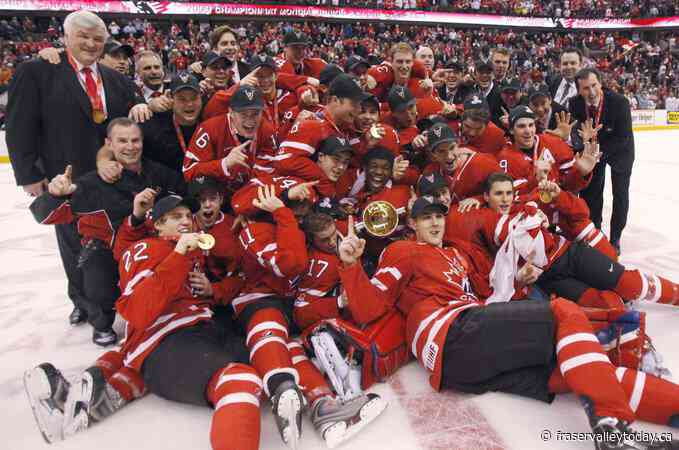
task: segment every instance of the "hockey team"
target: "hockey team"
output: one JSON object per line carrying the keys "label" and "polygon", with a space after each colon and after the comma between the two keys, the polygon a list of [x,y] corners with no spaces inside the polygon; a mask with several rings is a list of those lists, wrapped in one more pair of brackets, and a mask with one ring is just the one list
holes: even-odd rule
{"label": "hockey team", "polygon": [[[98,153],[97,170],[74,179],[70,166],[30,206],[40,224],[77,223],[84,250],[79,261],[87,296],[99,306],[97,316],[87,318],[95,328],[95,343],[107,347],[119,339],[111,329],[116,313],[124,323],[124,338],[70,382],[50,362],[26,371],[24,383],[38,427],[47,442],[55,442],[85,430],[149,392],[171,400],[213,408],[210,442],[214,449],[259,449],[261,408],[270,407],[283,442],[294,450],[302,437],[302,415],[308,413],[314,427],[330,448],[345,442],[384,412],[387,402],[367,390],[415,358],[428,373],[432,389],[476,393],[499,391],[551,402],[557,393],[572,392],[578,396],[597,440],[597,449],[679,449],[678,443],[632,441],[629,424],[636,419],[679,428],[679,385],[672,383],[646,332],[645,317],[630,302],[679,303],[679,285],[662,277],[626,267],[618,262],[619,249],[592,222],[587,204],[577,194],[588,186],[602,153],[597,139],[602,127],[600,114],[579,122],[552,110],[546,87],[522,96],[510,79],[493,81],[491,64],[480,60],[472,72],[454,61],[433,72],[406,42],[395,43],[384,63],[373,65],[355,55],[343,67],[307,56],[308,38],[301,31],[287,34],[282,56],[257,55],[246,62],[251,69],[210,92],[193,73],[179,73],[163,96],[176,116],[182,97],[193,98],[202,114],[183,150],[181,169],[147,153],[142,128],[132,119],[118,118],[108,122],[106,144]],[[604,95],[596,69],[582,69],[574,76],[587,105],[598,106]],[[203,64],[235,65],[233,60],[216,53]],[[175,120],[179,143],[185,140]]]}

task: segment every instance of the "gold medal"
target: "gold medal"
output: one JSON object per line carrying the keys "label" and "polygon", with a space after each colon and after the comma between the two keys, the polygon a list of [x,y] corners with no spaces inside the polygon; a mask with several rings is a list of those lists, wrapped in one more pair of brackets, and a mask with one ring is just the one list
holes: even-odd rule
{"label": "gold medal", "polygon": [[210,234],[200,234],[198,238],[198,247],[203,250],[209,250],[213,248],[215,244],[215,238]]}
{"label": "gold medal", "polygon": [[552,202],[553,198],[552,194],[549,191],[541,190],[539,192],[539,197],[541,202],[546,204]]}
{"label": "gold medal", "polygon": [[106,118],[106,117],[105,113],[101,110],[94,110],[93,113],[93,120],[96,124],[100,124],[104,122]]}
{"label": "gold medal", "polygon": [[372,125],[369,131],[370,135],[372,138],[377,140],[381,139],[381,135],[379,129],[380,128],[376,125]]}

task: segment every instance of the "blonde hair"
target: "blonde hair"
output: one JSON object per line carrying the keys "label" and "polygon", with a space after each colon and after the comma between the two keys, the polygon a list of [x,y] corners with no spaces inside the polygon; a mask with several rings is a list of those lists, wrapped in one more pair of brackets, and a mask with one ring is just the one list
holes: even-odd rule
{"label": "blonde hair", "polygon": [[390,57],[393,58],[394,54],[399,53],[410,53],[411,55],[415,56],[415,52],[413,48],[408,43],[404,42],[400,42],[393,45],[390,50]]}

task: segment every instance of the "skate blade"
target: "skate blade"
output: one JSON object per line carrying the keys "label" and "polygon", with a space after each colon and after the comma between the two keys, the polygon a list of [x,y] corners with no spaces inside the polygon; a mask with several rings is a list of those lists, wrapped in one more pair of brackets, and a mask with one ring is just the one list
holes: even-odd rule
{"label": "skate blade", "polygon": [[328,448],[334,448],[351,438],[382,414],[388,405],[388,402],[379,397],[376,397],[367,402],[361,409],[359,413],[359,420],[353,423],[348,423],[344,421],[339,422],[327,428],[323,434],[324,439]]}
{"label": "skate blade", "polygon": [[23,383],[34,418],[44,440],[49,444],[64,439],[62,427],[63,421],[63,413],[57,409],[49,408],[46,402],[52,395],[50,384],[45,372],[37,367],[25,371],[23,379]]}
{"label": "skate blade", "polygon": [[63,431],[65,437],[69,437],[88,428],[89,424],[89,418],[87,414],[86,408],[92,397],[92,393],[94,386],[94,382],[89,374],[86,371],[79,380],[72,385],[65,405]]}
{"label": "skate blade", "polygon": [[291,391],[289,392],[284,392],[279,400],[277,414],[287,425],[281,431],[281,436],[286,446],[292,450],[298,450],[299,448],[300,431],[298,423],[298,415],[302,407],[299,397],[295,391]]}

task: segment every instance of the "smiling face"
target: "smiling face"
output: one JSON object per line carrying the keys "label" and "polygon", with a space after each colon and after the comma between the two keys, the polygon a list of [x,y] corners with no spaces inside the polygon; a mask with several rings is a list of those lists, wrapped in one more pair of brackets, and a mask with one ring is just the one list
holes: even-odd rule
{"label": "smiling face", "polygon": [[483,134],[487,126],[487,123],[482,121],[471,119],[473,118],[465,118],[461,124],[461,133],[468,141],[472,141]]}
{"label": "smiling face", "polygon": [[114,158],[126,168],[132,168],[138,165],[141,159],[143,143],[142,134],[140,128],[136,125],[127,126],[121,125],[116,125],[111,130],[109,135],[106,139],[106,144],[113,152]]}
{"label": "smiling face", "polygon": [[360,112],[356,119],[356,123],[355,124],[358,131],[363,132],[367,131],[371,126],[379,122],[379,108],[375,103],[371,102],[363,102],[360,108]]}
{"label": "smiling face", "polygon": [[231,122],[239,135],[246,138],[250,139],[254,138],[262,117],[262,110],[256,109],[249,109],[251,110],[235,111],[231,111],[230,114]]}
{"label": "smiling face", "polygon": [[507,73],[509,66],[510,56],[500,53],[494,53],[491,59],[491,63],[493,67],[493,73],[496,80],[502,80]]}
{"label": "smiling face", "polygon": [[156,90],[161,86],[164,76],[164,72],[161,60],[153,55],[144,55],[137,62],[137,72],[143,83],[150,89]]}
{"label": "smiling face", "polygon": [[560,69],[561,75],[569,81],[573,81],[577,72],[581,69],[581,62],[580,55],[575,52],[571,52],[567,53],[563,53],[560,58]]}
{"label": "smiling face", "polygon": [[392,174],[393,165],[391,161],[383,159],[374,158],[369,161],[368,162],[365,168],[366,176],[366,186],[369,192],[379,192],[385,187]]}
{"label": "smiling face", "polygon": [[514,136],[514,140],[517,146],[522,149],[528,149],[533,147],[535,141],[536,129],[535,119],[529,118],[522,118],[517,120],[511,130],[511,134]]}
{"label": "smiling face", "polygon": [[417,121],[417,104],[412,104],[405,109],[401,111],[397,112],[392,112],[392,116],[398,128],[408,128],[416,125]]}
{"label": "smiling face", "polygon": [[433,71],[435,62],[434,54],[431,48],[427,47],[422,47],[417,51],[416,58],[421,61],[428,70]]}
{"label": "smiling face", "polygon": [[110,68],[115,70],[124,75],[127,75],[129,70],[130,64],[129,59],[125,53],[120,51],[109,54],[104,54],[101,60],[102,64]]}
{"label": "smiling face", "polygon": [[213,50],[219,54],[224,56],[234,63],[237,58],[240,51],[240,46],[236,37],[233,33],[229,32],[225,32],[220,38],[217,44],[217,48]]}
{"label": "smiling face", "polygon": [[311,243],[313,247],[324,253],[335,254],[337,251],[337,230],[335,224],[332,223],[322,230],[312,234]]}
{"label": "smiling face", "polygon": [[496,212],[504,214],[508,214],[510,212],[512,204],[514,200],[514,191],[512,181],[498,181],[491,185],[489,192],[484,193],[484,198],[490,208]]}
{"label": "smiling face", "polygon": [[265,97],[272,98],[276,93],[276,74],[274,70],[270,67],[266,66],[261,66],[257,72],[256,77],[258,84],[259,89],[260,89]]}
{"label": "smiling face", "polygon": [[587,105],[590,106],[598,106],[601,98],[603,94],[601,82],[600,82],[595,74],[592,73],[585,79],[578,81],[578,90],[580,95],[584,98]]}
{"label": "smiling face", "polygon": [[426,243],[434,246],[441,247],[443,242],[443,237],[445,229],[445,217],[440,211],[426,211],[415,218],[409,218],[409,226],[414,230],[418,242],[422,243]]}
{"label": "smiling face", "polygon": [[232,66],[225,60],[221,59],[216,61],[204,68],[203,73],[204,77],[212,82],[216,89],[225,89],[227,86],[231,76],[229,68]]}
{"label": "smiling face", "polygon": [[431,150],[431,158],[434,162],[438,163],[447,175],[452,175],[456,169],[457,151],[457,144],[454,142],[446,142],[437,146]]}
{"label": "smiling face", "polygon": [[413,54],[408,52],[394,52],[392,59],[392,65],[394,72],[395,82],[396,84],[405,85],[408,81],[410,79],[412,67],[414,61]]}
{"label": "smiling face", "polygon": [[160,237],[176,237],[183,233],[189,233],[193,232],[193,215],[188,207],[181,205],[175,208],[164,215],[153,224]]}
{"label": "smiling face", "polygon": [[346,171],[351,160],[352,152],[346,151],[335,155],[319,154],[317,163],[318,165],[329,180],[336,183]]}
{"label": "smiling face", "polygon": [[289,45],[285,47],[284,51],[286,58],[286,60],[290,61],[293,65],[297,65],[301,63],[306,53],[306,45],[296,44],[298,45]]}
{"label": "smiling face", "polygon": [[204,230],[212,227],[218,219],[220,214],[221,208],[223,204],[223,195],[215,190],[209,189],[205,189],[199,194],[200,208],[196,215]]}
{"label": "smiling face", "polygon": [[173,96],[173,110],[178,122],[182,125],[193,125],[197,123],[202,104],[202,99],[199,93],[192,89],[186,88],[175,92]]}
{"label": "smiling face", "polygon": [[64,39],[67,49],[74,58],[84,66],[89,66],[95,63],[102,55],[107,36],[106,30],[97,27],[91,28],[84,28],[73,25],[69,32],[65,33]]}

